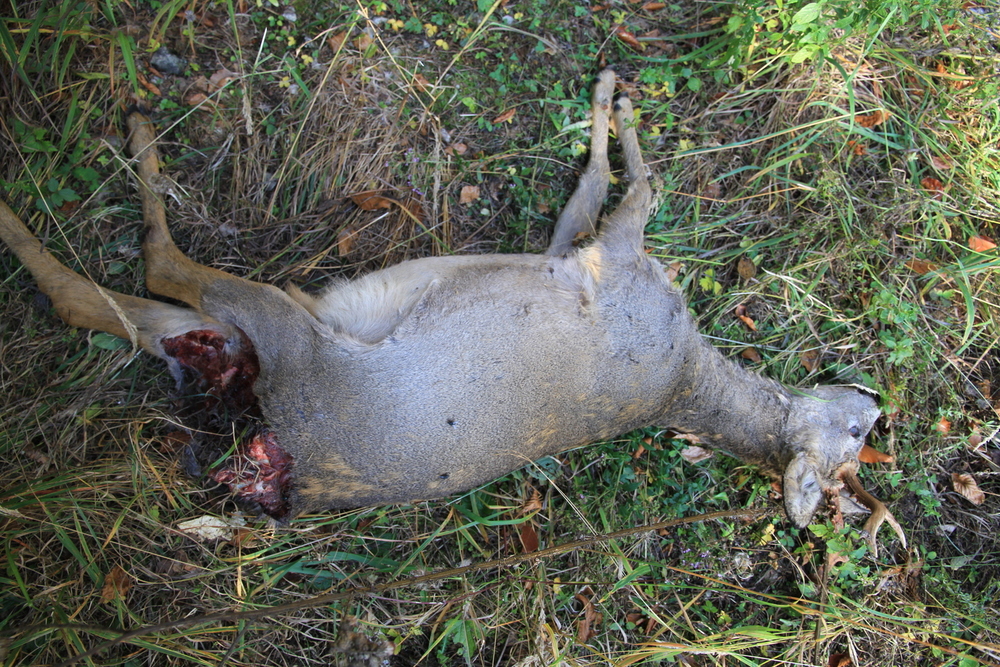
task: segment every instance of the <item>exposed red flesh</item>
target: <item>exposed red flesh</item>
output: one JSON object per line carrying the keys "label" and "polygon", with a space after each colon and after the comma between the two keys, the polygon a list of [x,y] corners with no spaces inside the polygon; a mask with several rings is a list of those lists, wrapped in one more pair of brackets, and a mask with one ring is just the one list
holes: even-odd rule
{"label": "exposed red flesh", "polygon": [[218,332],[210,330],[193,330],[179,336],[162,340],[162,344],[166,353],[177,361],[191,376],[192,383],[198,392],[215,398],[230,410],[239,413],[255,406],[257,401],[252,389],[259,373],[259,361],[252,344],[241,331],[241,344],[235,352],[227,352],[225,348],[226,338]]}
{"label": "exposed red flesh", "polygon": [[274,433],[265,430],[258,434],[248,443],[242,443],[236,454],[228,460],[225,467],[209,474],[214,481],[229,486],[236,499],[242,501],[250,501],[258,503],[265,512],[275,518],[286,518],[288,511],[288,495],[291,485],[293,458],[281,448]]}

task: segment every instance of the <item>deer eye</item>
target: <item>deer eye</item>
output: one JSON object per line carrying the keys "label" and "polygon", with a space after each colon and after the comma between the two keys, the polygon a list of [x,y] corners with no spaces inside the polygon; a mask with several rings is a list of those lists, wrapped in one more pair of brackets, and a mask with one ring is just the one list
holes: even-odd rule
{"label": "deer eye", "polygon": [[852,425],[848,431],[850,436],[856,438],[860,436],[861,434],[860,428],[856,425]]}

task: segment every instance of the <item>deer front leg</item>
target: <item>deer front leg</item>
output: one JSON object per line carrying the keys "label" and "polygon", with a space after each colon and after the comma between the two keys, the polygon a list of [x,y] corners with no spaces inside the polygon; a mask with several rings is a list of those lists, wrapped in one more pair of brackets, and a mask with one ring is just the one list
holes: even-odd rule
{"label": "deer front leg", "polygon": [[610,178],[610,170],[607,153],[609,118],[609,112],[614,91],[615,75],[612,70],[604,70],[599,75],[594,85],[592,101],[592,116],[593,120],[589,161],[585,171],[581,176],[576,189],[558,218],[551,242],[546,255],[562,255],[572,250],[574,240],[581,234],[596,235],[596,224],[602,202],[606,196]]}
{"label": "deer front leg", "polygon": [[622,95],[615,100],[613,114],[616,132],[623,151],[629,185],[626,195],[611,215],[603,222],[598,240],[599,249],[613,254],[623,252],[642,254],[644,229],[648,218],[652,195],[636,134],[634,113],[629,97]]}
{"label": "deer front leg", "polygon": [[43,249],[40,243],[6,204],[0,201],[0,238],[15,254],[36,280],[42,292],[50,297],[59,316],[70,326],[103,331],[131,341],[145,350],[162,358],[168,358],[161,341],[192,330],[209,330],[217,332],[228,340],[235,338],[235,331],[211,318],[188,309],[141,298],[119,294],[102,288],[67,268],[51,254]]}
{"label": "deer front leg", "polygon": [[136,159],[136,172],[143,211],[145,230],[143,249],[146,265],[146,286],[151,292],[182,301],[196,308],[202,308],[202,295],[208,287],[219,281],[245,281],[219,270],[199,264],[189,259],[178,249],[173,241],[166,223],[165,209],[160,195],[156,191],[158,184],[162,182],[159,170],[159,157],[155,145],[155,134],[152,123],[149,118],[138,112],[132,112],[126,120],[130,134],[129,149]]}

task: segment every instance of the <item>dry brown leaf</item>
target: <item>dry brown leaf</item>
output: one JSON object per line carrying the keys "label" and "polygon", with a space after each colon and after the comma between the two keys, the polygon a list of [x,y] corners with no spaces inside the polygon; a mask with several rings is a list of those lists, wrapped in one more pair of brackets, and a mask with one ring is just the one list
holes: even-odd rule
{"label": "dry brown leaf", "polygon": [[671,283],[675,282],[683,268],[683,263],[675,261],[669,264],[666,268],[666,275],[669,282]]}
{"label": "dry brown leaf", "polygon": [[881,463],[889,463],[894,462],[894,457],[879,451],[867,445],[864,444],[858,456],[860,462],[868,464]]}
{"label": "dry brown leaf", "polygon": [[919,275],[925,275],[928,273],[937,269],[937,265],[924,260],[912,259],[904,263],[905,266]]}
{"label": "dry brown leaf", "polygon": [[646,11],[656,11],[665,8],[667,4],[660,2],[648,2],[643,5],[642,9]]}
{"label": "dry brown leaf", "polygon": [[866,128],[873,128],[883,123],[891,116],[890,112],[883,110],[877,110],[868,114],[855,116],[855,122],[859,125]]}
{"label": "dry brown leaf", "polygon": [[862,142],[858,142],[850,139],[847,143],[851,149],[854,155],[858,156],[862,156],[866,154],[867,150],[866,145]]}
{"label": "dry brown leaf", "polygon": [[382,196],[381,191],[372,190],[356,193],[349,198],[359,207],[363,210],[370,211],[380,209],[389,209],[395,200]]}
{"label": "dry brown leaf", "polygon": [[536,489],[532,487],[531,497],[523,503],[520,509],[520,514],[525,515],[535,511],[538,511],[542,509],[542,500],[540,492]]}
{"label": "dry brown leaf", "polygon": [[209,78],[209,90],[213,92],[217,91],[236,78],[237,74],[225,68],[223,68],[214,72]]}
{"label": "dry brown leaf", "polygon": [[362,32],[355,40],[355,44],[359,51],[363,54],[373,42],[373,38],[365,32]]}
{"label": "dry brown leaf", "polygon": [[714,453],[712,450],[696,446],[688,446],[680,452],[681,457],[690,463],[695,464],[701,461],[712,457]]}
{"label": "dry brown leaf", "polygon": [[641,42],[639,42],[637,38],[623,26],[620,25],[615,28],[614,35],[615,37],[628,46],[638,51],[642,51],[644,47]]}
{"label": "dry brown leaf", "polygon": [[759,352],[753,347],[746,347],[741,352],[741,356],[745,359],[754,363],[760,363],[763,361],[762,357]]}
{"label": "dry brown leaf", "polygon": [[414,75],[413,82],[416,88],[421,92],[426,92],[430,89],[431,85],[429,81],[422,74],[418,73]]}
{"label": "dry brown leaf", "polygon": [[495,118],[493,119],[492,124],[500,124],[509,121],[513,118],[516,113],[516,108],[512,108],[503,112]]}
{"label": "dry brown leaf", "polygon": [[949,156],[931,156],[931,165],[936,169],[942,171],[953,169],[953,162]]}
{"label": "dry brown leaf", "polygon": [[538,550],[539,545],[539,541],[536,530],[530,521],[527,521],[520,526],[519,537],[522,547],[524,553],[532,553]]}
{"label": "dry brown leaf", "polygon": [[208,97],[204,93],[198,92],[194,92],[184,97],[184,103],[189,106],[197,106],[208,102]]}
{"label": "dry brown leaf", "polygon": [[113,569],[106,575],[101,593],[101,602],[106,604],[118,599],[123,599],[132,586],[132,579],[124,569],[120,565],[115,565]]}
{"label": "dry brown leaf", "polygon": [[925,189],[933,193],[933,199],[940,199],[944,191],[944,184],[938,179],[931,177],[924,177],[920,182]]}
{"label": "dry brown leaf", "polygon": [[751,331],[756,332],[757,330],[754,320],[747,315],[747,307],[743,304],[738,304],[735,309],[735,316]]}
{"label": "dry brown leaf", "polygon": [[584,618],[578,621],[578,634],[577,638],[580,643],[585,643],[598,634],[594,627],[601,623],[603,619],[603,615],[597,612],[590,598],[581,593],[574,596],[583,606]]}
{"label": "dry brown leaf", "polygon": [[996,248],[998,246],[992,241],[984,237],[976,235],[977,236],[971,236],[968,243],[971,250],[975,252],[987,252]]}
{"label": "dry brown leaf", "polygon": [[142,72],[137,72],[137,79],[140,85],[146,90],[152,94],[156,96],[162,96],[160,89],[154,84],[148,81],[148,79],[144,76]]}
{"label": "dry brown leaf", "polygon": [[828,661],[828,667],[851,667],[852,661],[849,655],[837,653],[831,655]]}
{"label": "dry brown leaf", "polygon": [[349,254],[353,248],[358,236],[356,231],[351,227],[346,227],[338,233],[336,242],[338,254],[343,257]]}
{"label": "dry brown leaf", "polygon": [[642,457],[647,451],[644,445],[640,443],[633,454],[632,457],[633,460],[636,460]]}
{"label": "dry brown leaf", "polygon": [[748,281],[755,277],[757,271],[757,267],[751,259],[743,255],[739,260],[737,266],[737,273],[742,279]]}
{"label": "dry brown leaf", "polygon": [[465,143],[457,142],[452,144],[451,144],[445,148],[445,153],[451,155],[451,154],[464,155],[468,151],[468,147]]}
{"label": "dry brown leaf", "polygon": [[[422,223],[425,221],[424,211],[421,202],[416,198],[411,196],[404,201],[400,206],[412,217],[415,222]],[[393,201],[393,203],[399,203],[394,201]]]}
{"label": "dry brown leaf", "polygon": [[330,37],[326,41],[327,44],[333,51],[339,51],[349,36],[347,31],[342,31]]}
{"label": "dry brown leaf", "polygon": [[952,481],[954,490],[975,505],[981,505],[985,500],[985,494],[979,487],[972,475],[966,474],[952,473]]}
{"label": "dry brown leaf", "polygon": [[462,204],[468,204],[479,199],[480,195],[479,187],[474,185],[466,185],[461,188],[459,203]]}
{"label": "dry brown leaf", "polygon": [[704,187],[703,196],[708,199],[717,200],[721,197],[722,191],[720,184],[716,182],[711,182]]}
{"label": "dry brown leaf", "polygon": [[819,350],[813,349],[803,351],[800,355],[800,364],[810,373],[814,372],[819,368],[821,356]]}
{"label": "dry brown leaf", "polygon": [[935,425],[935,430],[944,435],[946,435],[950,432],[951,428],[951,422],[945,418],[942,417]]}

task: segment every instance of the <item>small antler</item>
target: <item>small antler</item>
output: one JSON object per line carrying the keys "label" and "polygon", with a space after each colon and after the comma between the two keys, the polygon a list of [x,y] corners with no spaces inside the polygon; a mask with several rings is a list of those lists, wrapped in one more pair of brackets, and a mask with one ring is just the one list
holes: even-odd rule
{"label": "small antler", "polygon": [[903,548],[907,549],[907,542],[905,534],[897,520],[882,502],[865,490],[853,469],[842,473],[841,478],[852,493],[856,495],[860,503],[871,510],[871,514],[864,527],[873,556],[878,557],[876,535],[883,522],[888,522],[896,533]]}

